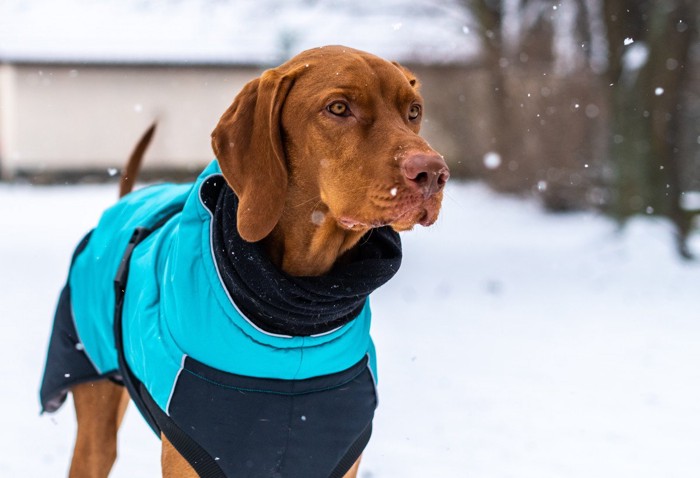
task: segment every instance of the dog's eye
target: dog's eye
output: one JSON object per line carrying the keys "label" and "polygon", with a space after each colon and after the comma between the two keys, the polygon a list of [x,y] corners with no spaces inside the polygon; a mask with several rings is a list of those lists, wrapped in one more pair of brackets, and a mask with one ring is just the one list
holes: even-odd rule
{"label": "dog's eye", "polygon": [[417,104],[413,104],[410,108],[408,114],[408,116],[410,120],[414,120],[418,118],[421,112],[421,106]]}
{"label": "dog's eye", "polygon": [[328,111],[333,114],[337,116],[349,116],[349,108],[347,104],[343,102],[334,102],[327,107]]}

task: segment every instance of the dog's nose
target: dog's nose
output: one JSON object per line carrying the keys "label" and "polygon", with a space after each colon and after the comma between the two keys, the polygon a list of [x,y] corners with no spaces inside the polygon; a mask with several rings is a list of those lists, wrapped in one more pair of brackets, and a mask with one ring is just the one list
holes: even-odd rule
{"label": "dog's nose", "polygon": [[432,154],[417,153],[406,157],[402,165],[402,169],[409,187],[420,190],[425,198],[429,198],[442,190],[450,176],[449,168],[442,157],[436,153]]}

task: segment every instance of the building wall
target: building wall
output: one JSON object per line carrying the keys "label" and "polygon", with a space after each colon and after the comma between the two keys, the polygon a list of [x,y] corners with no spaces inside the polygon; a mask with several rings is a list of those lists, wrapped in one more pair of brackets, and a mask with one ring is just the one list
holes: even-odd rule
{"label": "building wall", "polygon": [[3,158],[9,158],[13,151],[17,151],[17,147],[15,143],[17,135],[16,130],[17,126],[15,118],[16,116],[16,68],[10,65],[0,63],[0,177],[2,177],[3,169]]}
{"label": "building wall", "polygon": [[[148,153],[144,168],[155,170],[196,171],[211,160],[210,134],[218,119],[244,84],[261,73],[261,69],[234,67],[182,67],[67,65],[0,65],[0,166],[4,177],[45,175],[51,177],[57,173],[93,173],[123,166],[137,139],[155,119],[159,127]],[[467,118],[462,104],[480,96],[470,87],[465,89],[465,69],[458,67],[446,68],[414,67],[423,80],[423,89],[427,104],[423,132],[430,142],[450,160],[461,160],[465,131],[472,131],[454,116]]]}
{"label": "building wall", "polygon": [[21,173],[50,173],[54,171],[118,168],[122,166],[140,135],[156,119],[158,123],[158,130],[148,154],[147,167],[159,169],[198,169],[213,157],[209,141],[210,134],[220,116],[243,85],[261,72],[254,68],[87,66],[24,65],[0,65],[0,164],[5,178]]}

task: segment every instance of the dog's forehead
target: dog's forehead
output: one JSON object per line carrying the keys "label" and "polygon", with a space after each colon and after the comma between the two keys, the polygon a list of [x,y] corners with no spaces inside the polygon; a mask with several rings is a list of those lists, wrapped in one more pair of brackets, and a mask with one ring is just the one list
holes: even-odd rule
{"label": "dog's forehead", "polygon": [[287,62],[283,67],[290,70],[296,70],[300,72],[299,78],[306,82],[327,86],[332,85],[341,89],[346,86],[383,90],[389,89],[394,91],[400,89],[413,90],[411,79],[398,65],[366,52],[342,46],[318,47],[301,53]]}
{"label": "dog's forehead", "polygon": [[298,65],[303,62],[311,62],[315,64],[335,64],[360,63],[364,62],[371,63],[388,63],[387,61],[370,53],[348,47],[334,45],[315,48],[304,51],[289,60],[286,64]]}

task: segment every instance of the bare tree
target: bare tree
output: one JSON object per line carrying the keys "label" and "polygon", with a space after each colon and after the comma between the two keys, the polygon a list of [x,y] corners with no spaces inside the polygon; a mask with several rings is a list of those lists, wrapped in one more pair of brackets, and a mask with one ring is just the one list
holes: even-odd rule
{"label": "bare tree", "polygon": [[610,209],[620,220],[638,213],[656,214],[669,217],[676,225],[679,251],[683,257],[690,258],[686,242],[692,221],[692,213],[681,210],[682,178],[682,155],[689,152],[683,151],[680,136],[683,126],[684,105],[683,94],[691,65],[690,48],[697,34],[697,21],[698,9],[696,0],[668,0],[661,2],[646,0],[604,0],[604,12],[609,48],[608,69],[606,75],[610,85],[609,101],[612,107],[612,130],[609,161],[612,166],[611,183],[613,195]]}
{"label": "bare tree", "polygon": [[[517,95],[512,89],[514,72],[525,62],[552,65],[551,46],[552,29],[543,15],[543,2],[539,0],[461,0],[462,5],[471,12],[476,24],[474,28],[481,44],[480,66],[489,73],[489,87],[488,92],[492,122],[490,144],[492,152],[496,153],[507,163],[518,158],[524,149],[523,125],[519,113],[518,102],[514,99]],[[506,185],[505,189],[512,189]]]}
{"label": "bare tree", "polygon": [[[492,147],[506,159],[521,153],[528,138],[527,130],[518,114],[513,93],[513,68],[523,57],[530,59],[531,74],[533,59],[544,76],[548,71],[564,79],[559,85],[585,80],[602,98],[601,110],[606,112],[607,127],[594,141],[607,142],[607,152],[603,153],[603,184],[607,190],[603,201],[608,212],[622,222],[634,214],[653,214],[670,218],[676,226],[678,250],[683,257],[691,257],[686,244],[695,212],[683,211],[680,200],[683,190],[684,159],[694,154],[680,138],[688,126],[685,93],[692,64],[690,50],[697,38],[699,6],[697,0],[562,0],[554,2],[545,0],[461,0],[462,5],[470,11],[475,20],[482,45],[482,66],[490,72],[494,123]],[[569,128],[580,127],[574,118],[569,118]],[[560,87],[564,92],[576,89]],[[556,129],[551,127],[547,132],[551,135]],[[549,141],[555,142],[561,139],[552,137]]]}

